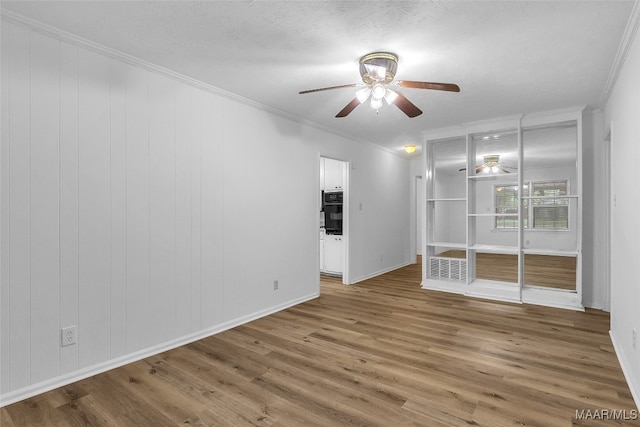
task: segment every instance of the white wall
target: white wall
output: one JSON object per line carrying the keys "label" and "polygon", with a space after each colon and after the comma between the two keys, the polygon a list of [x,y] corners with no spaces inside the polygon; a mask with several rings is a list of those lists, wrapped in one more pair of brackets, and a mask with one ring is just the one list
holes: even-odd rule
{"label": "white wall", "polygon": [[[207,335],[319,295],[317,242],[319,157],[323,155],[351,162],[350,268],[353,281],[409,263],[409,162],[395,154],[287,119],[246,102],[222,96],[165,76],[41,34],[18,24],[2,22],[1,267],[1,337],[0,404],[4,404]],[[78,344],[60,348],[60,328],[76,324]],[[279,279],[279,291],[273,291],[273,279]]]}
{"label": "white wall", "polygon": [[611,334],[617,354],[628,381],[637,405],[640,405],[640,343],[634,348],[632,344],[632,330],[640,332],[640,287],[638,281],[638,259],[640,259],[640,229],[639,224],[640,200],[637,187],[640,178],[640,89],[640,33],[636,33],[623,66],[605,108],[605,135],[610,128],[612,137],[612,161],[611,170],[613,205],[612,209],[611,252]]}
{"label": "white wall", "polygon": [[412,262],[415,257],[410,244],[411,234],[410,220],[411,214],[411,179],[409,171],[409,161],[389,152],[379,149],[363,150],[359,144],[351,144],[347,146],[342,142],[324,143],[323,154],[341,160],[350,160],[349,179],[349,270],[350,282],[354,283]]}

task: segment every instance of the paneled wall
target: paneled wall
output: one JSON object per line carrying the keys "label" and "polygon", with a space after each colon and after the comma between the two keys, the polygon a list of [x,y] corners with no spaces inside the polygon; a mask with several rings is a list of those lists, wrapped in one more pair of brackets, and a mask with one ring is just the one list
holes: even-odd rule
{"label": "paneled wall", "polygon": [[[36,33],[18,25],[3,25],[3,63],[9,67],[3,81],[3,100],[8,102],[4,124],[8,129],[8,138],[3,141],[3,181],[8,197],[3,199],[9,230],[3,253],[3,313],[8,334],[3,334],[3,349],[9,349],[3,359],[3,393],[176,339],[176,338],[223,322],[218,242],[222,242],[221,222],[222,144],[220,132],[223,120],[221,99],[158,74],[154,74]],[[60,348],[60,327],[77,325],[77,345]]]}
{"label": "paneled wall", "polygon": [[[117,365],[205,336],[317,296],[319,292],[318,267],[318,223],[319,159],[322,154],[350,162],[351,215],[350,250],[352,281],[410,263],[409,226],[409,163],[402,157],[272,113],[251,103],[218,94],[141,64],[131,65],[73,42],[61,41],[15,22],[3,22],[2,31],[1,259],[1,295],[0,404],[6,404]],[[77,345],[60,347],[60,328],[77,325]],[[276,278],[280,289],[272,290]]]}

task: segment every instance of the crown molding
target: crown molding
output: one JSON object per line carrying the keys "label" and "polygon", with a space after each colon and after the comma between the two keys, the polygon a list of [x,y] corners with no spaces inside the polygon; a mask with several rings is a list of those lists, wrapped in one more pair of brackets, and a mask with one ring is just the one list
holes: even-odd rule
{"label": "crown molding", "polygon": [[598,105],[603,110],[616,83],[622,68],[625,62],[632,44],[640,26],[640,0],[635,0],[633,7],[617,51],[614,61],[604,88]]}
{"label": "crown molding", "polygon": [[241,96],[193,78],[108,47],[33,19],[6,10],[1,8],[0,13],[1,18],[8,22],[28,27],[34,31],[80,48],[86,49],[124,63],[152,72],[159,74],[208,92],[252,107],[318,130],[325,132],[404,158],[404,156],[390,148],[379,145],[367,140],[357,138],[332,128]]}

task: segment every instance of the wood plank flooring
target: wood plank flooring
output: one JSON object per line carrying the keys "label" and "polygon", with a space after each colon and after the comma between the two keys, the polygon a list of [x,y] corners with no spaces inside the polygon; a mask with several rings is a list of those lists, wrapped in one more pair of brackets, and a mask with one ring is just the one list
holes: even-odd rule
{"label": "wood plank flooring", "polygon": [[629,425],[640,426],[638,421],[575,420],[577,410],[626,410],[628,416],[636,409],[608,337],[609,315],[589,308],[585,313],[536,306],[501,303],[420,289],[420,263],[350,286],[341,285],[338,278],[322,278],[321,297],[248,324],[0,409],[1,426],[181,426],[412,426],[600,426]]}
{"label": "wood plank flooring", "polygon": [[[576,258],[568,256],[525,254],[524,263],[524,284],[529,285],[576,291]],[[518,255],[505,254],[485,253],[476,253],[476,277],[479,279],[492,280],[517,284],[518,280]],[[456,258],[465,258],[467,253],[463,250],[449,250],[438,254],[438,256]]]}

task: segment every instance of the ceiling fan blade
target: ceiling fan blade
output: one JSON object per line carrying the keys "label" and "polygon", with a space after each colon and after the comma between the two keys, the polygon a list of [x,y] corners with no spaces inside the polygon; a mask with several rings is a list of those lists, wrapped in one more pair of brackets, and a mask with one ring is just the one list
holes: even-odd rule
{"label": "ceiling fan blade", "polygon": [[449,83],[423,82],[417,81],[397,81],[396,83],[401,87],[407,88],[426,89],[438,90],[456,92],[460,92],[460,89],[458,85]]}
{"label": "ceiling fan blade", "polygon": [[511,173],[510,171],[505,168],[501,166],[497,166],[497,167],[500,172],[507,173]]}
{"label": "ceiling fan blade", "polygon": [[359,105],[361,104],[361,102],[358,97],[356,97],[339,112],[335,117],[338,118],[346,117],[349,114]]}
{"label": "ceiling fan blade", "polygon": [[405,97],[401,94],[396,92],[395,99],[391,102],[395,105],[409,117],[412,118],[422,114],[422,111],[410,101]]}
{"label": "ceiling fan blade", "polygon": [[476,167],[475,172],[477,174],[483,171],[485,167],[484,165],[480,165]]}
{"label": "ceiling fan blade", "polygon": [[328,90],[338,89],[354,87],[359,86],[359,84],[348,84],[322,88],[300,91],[299,94],[304,94],[311,93]]}

